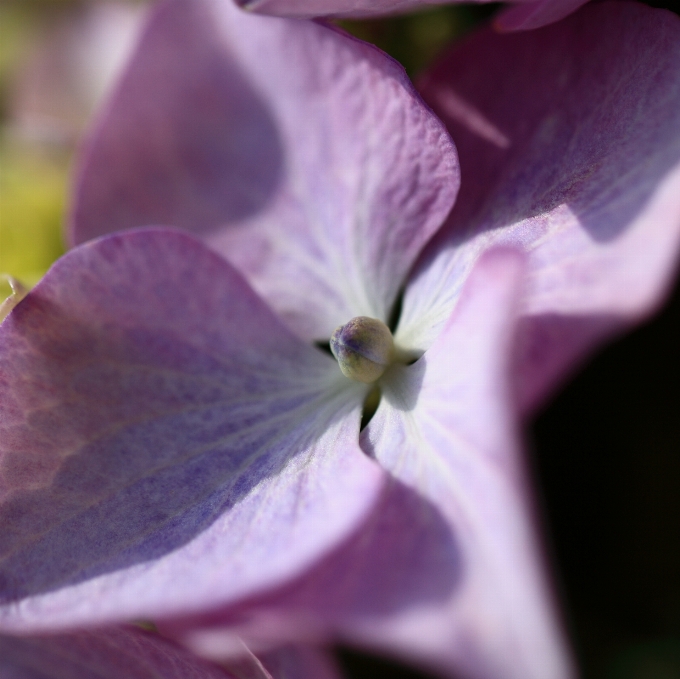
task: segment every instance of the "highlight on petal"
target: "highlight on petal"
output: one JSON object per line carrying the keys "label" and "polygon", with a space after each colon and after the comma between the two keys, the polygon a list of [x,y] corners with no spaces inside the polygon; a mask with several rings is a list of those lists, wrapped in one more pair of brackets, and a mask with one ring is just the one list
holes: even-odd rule
{"label": "highlight on petal", "polygon": [[99,630],[26,637],[13,637],[0,635],[0,675],[5,679],[115,679],[151,679],[161,677],[165,679],[237,679],[237,675],[210,664],[199,658],[159,637],[131,627],[120,627]]}
{"label": "highlight on petal", "polygon": [[57,262],[40,284],[18,304],[0,326],[0,596],[0,628],[31,631],[100,621],[159,618],[234,600],[287,580],[342,540],[364,516],[381,491],[381,471],[358,447],[358,429],[364,389],[343,378],[331,357],[294,337],[227,263],[189,235],[165,229],[147,229],[106,237],[77,248]]}
{"label": "highlight on petal", "polygon": [[428,239],[442,223],[456,196],[459,175],[455,150],[443,126],[416,93],[401,66],[380,51],[329,26],[311,22],[248,15],[224,0],[166,0],[155,8],[126,74],[99,122],[81,161],[70,237],[76,244],[106,232],[160,223],[193,231],[236,266],[296,334],[305,339],[327,340],[337,326],[358,315],[386,319],[410,267]]}
{"label": "highlight on petal", "polygon": [[680,238],[680,18],[668,12],[625,1],[589,5],[557,24],[528,33],[500,35],[489,29],[478,32],[441,59],[420,84],[425,97],[446,122],[459,151],[463,180],[460,195],[446,225],[424,255],[406,291],[401,321],[394,340],[404,345],[426,349],[443,327],[476,258],[492,245],[519,246],[529,253],[529,269],[516,371],[519,399],[524,409],[534,409],[577,362],[599,342],[653,312],[661,302],[674,274]]}
{"label": "highlight on petal", "polygon": [[177,622],[174,633],[197,651],[217,659],[228,646],[229,635],[240,634],[256,647],[262,636],[323,640],[334,635],[350,643],[377,648],[455,676],[488,679],[564,679],[574,675],[557,620],[534,532],[534,517],[516,439],[514,413],[509,410],[509,368],[524,270],[520,253],[500,251],[487,253],[476,266],[444,331],[419,362],[396,370],[384,386],[382,404],[362,435],[363,447],[394,475],[371,514],[344,543],[293,583],[245,602],[236,608],[216,608]]}
{"label": "highlight on petal", "polygon": [[525,271],[522,260],[515,252],[491,251],[482,256],[465,285],[457,306],[442,332],[422,358],[384,386],[382,405],[365,431],[366,445],[389,472],[433,503],[459,539],[460,563],[446,564],[461,569],[460,582],[450,596],[386,621],[376,636],[395,648],[402,646],[469,676],[493,679],[558,679],[575,676],[557,617],[552,594],[543,571],[543,557],[537,543],[531,493],[518,446],[509,385],[510,362]]}

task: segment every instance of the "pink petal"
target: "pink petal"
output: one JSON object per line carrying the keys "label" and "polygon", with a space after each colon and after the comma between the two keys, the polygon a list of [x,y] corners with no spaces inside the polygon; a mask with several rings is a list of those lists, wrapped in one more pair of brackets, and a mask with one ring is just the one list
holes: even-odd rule
{"label": "pink petal", "polygon": [[309,22],[249,16],[225,0],[172,0],[160,4],[152,15],[133,60],[90,141],[80,167],[71,238],[75,243],[112,231],[151,224],[163,224],[192,230],[232,262],[300,337],[326,340],[337,326],[358,315],[386,318],[408,271],[423,245],[440,225],[453,203],[459,182],[455,150],[444,128],[414,91],[402,68],[380,51],[327,26]]}
{"label": "pink petal", "polygon": [[525,409],[534,408],[596,343],[656,310],[670,285],[677,260],[680,229],[680,20],[673,14],[633,3],[617,2],[588,6],[558,24],[525,34],[500,35],[485,29],[445,56],[426,77],[421,85],[427,98],[446,121],[459,149],[463,178],[460,197],[446,226],[425,256],[408,288],[397,338],[406,345],[426,349],[446,322],[464,281],[479,253],[496,244],[519,246],[529,252],[529,273],[517,369],[519,400]]}
{"label": "pink petal", "polygon": [[57,262],[40,284],[19,303],[0,326],[0,584],[0,627],[9,630],[38,630],[100,621],[163,617],[235,600],[287,580],[342,540],[364,516],[381,490],[381,472],[360,450],[357,439],[363,387],[348,383],[330,357],[292,336],[233,269],[189,235],[161,228],[106,237],[76,249]]}
{"label": "pink petal", "polygon": [[573,675],[534,534],[534,518],[523,463],[517,446],[514,417],[508,406],[508,367],[519,302],[518,288],[524,272],[518,253],[497,250],[484,256],[469,279],[454,312],[437,340],[417,363],[396,373],[385,388],[383,401],[363,435],[364,448],[395,476],[373,513],[348,541],[295,583],[233,609],[218,609],[179,623],[174,631],[199,651],[219,658],[220,635],[226,649],[230,632],[255,640],[262,635],[322,637],[334,633],[353,643],[372,646],[428,665],[434,669],[476,679],[562,679]]}
{"label": "pink petal", "polygon": [[144,11],[141,5],[119,2],[103,2],[72,6],[67,12],[61,12],[59,19],[45,22],[49,28],[31,50],[22,59],[23,63],[13,79],[8,98],[10,132],[25,140],[53,145],[73,145],[78,138],[94,110],[117,77],[135,43]]}
{"label": "pink petal", "polygon": [[22,637],[0,636],[0,675],[5,679],[132,679],[235,679],[235,675],[210,664],[171,644],[157,635],[149,634],[133,627],[121,628],[53,635]]}

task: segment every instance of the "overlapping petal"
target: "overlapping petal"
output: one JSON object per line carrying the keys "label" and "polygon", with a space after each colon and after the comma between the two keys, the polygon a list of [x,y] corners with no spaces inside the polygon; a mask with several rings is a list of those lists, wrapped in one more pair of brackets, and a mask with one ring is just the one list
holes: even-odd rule
{"label": "overlapping petal", "polygon": [[357,439],[363,388],[344,379],[331,358],[292,335],[229,265],[189,235],[165,229],[151,229],[110,236],[79,247],[57,262],[40,284],[9,315],[0,327],[0,512],[3,531],[0,541],[0,624],[4,629],[35,630],[96,621],[162,616],[237,599],[290,578],[346,536],[364,516],[381,490],[380,469],[360,451]]}
{"label": "overlapping petal", "polygon": [[529,254],[529,273],[517,378],[523,407],[533,408],[583,355],[603,338],[655,310],[674,273],[680,239],[680,19],[669,12],[627,2],[590,5],[557,24],[525,34],[501,35],[484,29],[445,56],[422,81],[424,95],[446,121],[459,151],[463,173],[461,192],[446,227],[437,236],[408,287],[398,338],[406,345],[428,347],[446,321],[470,268],[481,252],[496,243],[523,247]]}
{"label": "overlapping petal", "polygon": [[[351,17],[358,18],[392,14],[414,9],[423,9],[432,5],[457,3],[465,0],[408,0],[236,0],[241,6],[251,11],[275,15],[304,18],[321,17]],[[509,31],[536,28],[556,21],[566,16],[588,1],[586,0],[540,0],[536,1],[516,0],[517,4],[504,11],[498,19],[498,25],[501,29]]]}
{"label": "overlapping petal", "polygon": [[523,272],[523,261],[518,252],[498,251],[486,254],[474,270],[444,331],[424,356],[412,366],[397,369],[385,385],[383,402],[362,436],[363,447],[394,475],[372,514],[344,544],[296,582],[233,609],[217,609],[176,623],[174,632],[199,651],[215,658],[234,631],[255,639],[262,635],[281,636],[338,634],[350,642],[377,647],[442,669],[481,679],[559,679],[571,676],[571,668],[542,568],[525,473],[516,442],[514,415],[509,405],[509,366]]}
{"label": "overlapping petal", "polygon": [[557,21],[567,16],[589,1],[587,0],[539,0],[531,2],[524,2],[508,7],[495,20],[496,27],[505,31],[528,30],[541,27]]}
{"label": "overlapping petal", "polygon": [[330,27],[315,23],[247,15],[223,0],[169,0],[156,7],[131,64],[91,140],[81,167],[71,237],[76,243],[115,230],[160,223],[193,231],[232,262],[298,335],[306,339],[327,339],[338,325],[359,314],[386,319],[413,260],[450,210],[459,184],[456,152],[443,126],[414,91],[402,68],[383,53]]}
{"label": "overlapping petal", "polygon": [[0,675],[5,679],[109,679],[205,679],[236,679],[236,675],[202,660],[160,638],[137,629],[121,627],[73,633],[25,637],[0,636]]}

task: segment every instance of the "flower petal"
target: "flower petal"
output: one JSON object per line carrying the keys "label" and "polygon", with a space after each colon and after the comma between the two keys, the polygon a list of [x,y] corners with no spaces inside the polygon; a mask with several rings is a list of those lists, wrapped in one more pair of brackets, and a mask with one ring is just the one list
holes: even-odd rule
{"label": "flower petal", "polygon": [[75,633],[25,637],[0,636],[0,676],[6,679],[115,679],[152,679],[157,676],[166,679],[236,679],[235,675],[208,663],[173,645],[156,635],[149,634],[137,629],[122,627]]}
{"label": "flower petal", "polygon": [[572,13],[589,0],[537,0],[539,1],[522,3],[505,9],[495,20],[496,28],[505,31],[527,30],[541,27],[557,21]]}
{"label": "flower petal", "polygon": [[651,313],[660,303],[674,272],[680,237],[680,20],[674,14],[632,3],[618,2],[588,6],[557,24],[525,34],[500,35],[486,29],[444,57],[422,82],[425,95],[446,121],[459,149],[463,178],[460,196],[445,228],[428,249],[408,287],[396,340],[411,346],[427,349],[447,319],[466,277],[478,255],[493,244],[521,246],[529,253],[529,282],[524,309],[525,319],[517,370],[520,401],[526,410],[535,407],[584,354],[603,338]]}
{"label": "flower petal", "polygon": [[262,653],[258,653],[257,657],[251,654],[251,658],[255,665],[259,665],[260,671],[243,671],[243,665],[233,660],[229,660],[226,664],[240,679],[341,679],[341,675],[334,658],[330,652],[326,652],[311,646],[296,645],[289,645]]}
{"label": "flower petal", "polygon": [[358,18],[385,15],[404,11],[414,8],[430,6],[436,4],[447,4],[433,0],[269,0],[236,0],[244,9],[265,14],[302,18],[327,17],[354,17]]}
{"label": "flower petal", "polygon": [[328,339],[336,327],[359,314],[386,319],[413,260],[450,210],[459,184],[456,152],[443,126],[416,94],[402,68],[379,50],[327,26],[311,22],[249,16],[223,0],[172,0],[160,4],[151,17],[133,60],[91,140],[80,169],[71,238],[76,242],[121,229],[159,223],[192,230],[233,263],[297,334],[306,339]]}
{"label": "flower petal", "polygon": [[0,624],[4,629],[35,630],[99,621],[160,617],[235,599],[288,579],[341,540],[369,510],[381,487],[381,471],[358,449],[358,431],[363,389],[343,378],[332,358],[292,336],[228,264],[186,233],[153,228],[106,237],[76,249],[57,262],[40,284],[13,310],[0,327],[0,559]]}
{"label": "flower petal", "polygon": [[535,521],[524,465],[518,447],[514,413],[509,407],[508,366],[516,325],[519,285],[525,271],[516,253],[488,252],[475,267],[451,318],[427,353],[384,389],[384,401],[366,431],[367,444],[381,464],[405,484],[419,491],[438,508],[458,538],[461,562],[448,565],[461,570],[459,585],[447,599],[405,613],[401,620],[389,621],[382,632],[392,644],[409,644],[472,677],[556,679],[573,675],[561,631],[556,623],[553,598],[542,571],[543,559],[534,535]]}
{"label": "flower petal", "polygon": [[517,252],[498,251],[486,254],[477,265],[448,324],[428,352],[412,366],[401,368],[385,386],[383,401],[363,435],[364,448],[395,476],[374,511],[349,540],[291,585],[243,604],[240,609],[208,612],[184,622],[183,640],[202,653],[211,639],[212,657],[218,657],[219,635],[235,631],[249,639],[264,635],[308,635],[339,634],[347,641],[377,647],[459,676],[481,679],[562,679],[573,675],[542,567],[542,558],[533,533],[534,521],[523,464],[517,448],[514,415],[508,407],[508,367],[519,301],[518,286],[524,272]]}

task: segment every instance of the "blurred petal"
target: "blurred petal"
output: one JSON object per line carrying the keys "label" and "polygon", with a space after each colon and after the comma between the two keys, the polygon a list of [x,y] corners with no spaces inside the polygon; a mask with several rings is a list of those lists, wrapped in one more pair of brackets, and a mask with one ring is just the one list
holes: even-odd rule
{"label": "blurred petal", "polygon": [[406,345],[426,349],[443,327],[473,262],[489,246],[501,244],[523,247],[529,254],[529,276],[517,370],[520,401],[525,409],[535,407],[597,342],[654,311],[669,287],[677,260],[680,225],[680,18],[668,12],[626,2],[589,5],[560,23],[525,34],[500,35],[485,29],[444,57],[423,81],[424,94],[446,121],[458,147],[464,176],[459,199],[446,226],[425,253],[407,290],[397,340]]}
{"label": "blurred petal", "polygon": [[534,521],[525,472],[517,447],[514,417],[508,409],[508,366],[519,300],[518,285],[523,273],[520,256],[513,252],[492,252],[482,258],[465,287],[461,300],[439,338],[420,361],[396,373],[385,388],[383,401],[363,435],[364,448],[396,477],[364,524],[345,543],[295,583],[245,604],[239,610],[217,610],[185,622],[184,640],[203,653],[211,640],[211,657],[218,657],[219,635],[234,626],[249,639],[262,635],[306,635],[309,639],[333,633],[356,644],[371,645],[459,676],[487,679],[561,679],[572,676],[569,658],[554,612],[551,593],[542,570],[542,557],[534,536]]}
{"label": "blurred petal", "polygon": [[235,675],[202,660],[158,637],[134,628],[109,628],[101,630],[65,634],[24,637],[0,636],[0,675],[5,679],[100,679],[217,679],[237,679]]}
{"label": "blurred petal", "polygon": [[246,10],[268,14],[302,18],[325,17],[366,17],[396,13],[437,4],[447,4],[434,0],[234,0]]}
{"label": "blurred petal", "polygon": [[381,487],[380,469],[360,451],[357,440],[363,390],[342,377],[333,359],[291,335],[231,267],[189,235],[161,228],[107,237],[78,248],[57,262],[40,284],[12,310],[0,327],[0,597],[0,624],[4,629],[37,630],[97,621],[160,617],[230,601],[285,581],[344,538],[370,508]]}
{"label": "blurred petal", "polygon": [[[424,9],[434,5],[463,3],[463,0],[410,0],[234,0],[245,9],[265,14],[302,18],[323,17],[352,17],[356,18],[378,16],[399,13],[414,9]],[[513,0],[519,4],[512,6],[501,14],[497,22],[497,27],[506,31],[536,28],[563,18],[586,2],[588,0],[542,0],[535,2],[526,2],[526,0]],[[472,0],[477,3],[486,0]]]}
{"label": "blurred petal", "polygon": [[49,29],[29,55],[14,79],[8,98],[8,103],[11,133],[25,140],[46,144],[72,145],[79,136],[94,110],[119,74],[135,43],[143,15],[143,7],[120,2],[96,2],[70,9],[56,21],[49,22]]}
{"label": "blurred petal", "polygon": [[92,138],[81,164],[71,237],[76,243],[115,230],[160,223],[194,231],[238,268],[296,334],[306,339],[327,339],[337,326],[360,314],[385,319],[414,259],[449,211],[458,187],[458,167],[454,147],[438,119],[425,107],[400,66],[372,46],[318,23],[250,16],[223,0],[169,0],[156,7],[128,70]]}
{"label": "blurred petal", "polygon": [[535,2],[528,2],[509,7],[502,12],[495,20],[496,28],[505,31],[524,30],[535,29],[562,19],[586,3],[589,0],[539,0]]}

